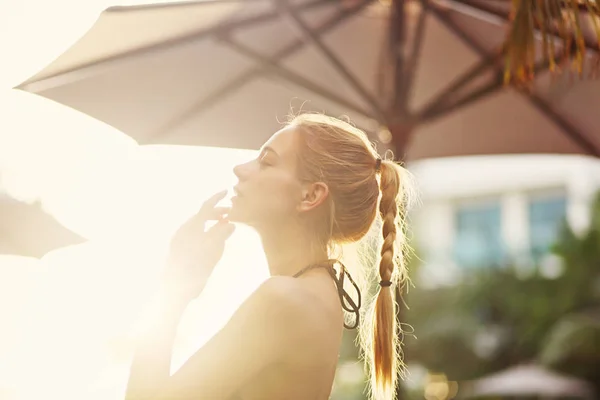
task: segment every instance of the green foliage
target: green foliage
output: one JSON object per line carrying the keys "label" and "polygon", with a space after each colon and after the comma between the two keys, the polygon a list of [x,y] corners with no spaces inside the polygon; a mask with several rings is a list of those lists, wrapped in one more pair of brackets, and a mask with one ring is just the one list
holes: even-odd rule
{"label": "green foliage", "polygon": [[560,320],[547,335],[540,357],[540,361],[547,366],[563,372],[579,376],[594,382],[600,382],[600,364],[599,360],[600,354],[600,309],[593,313],[580,313],[568,316]]}

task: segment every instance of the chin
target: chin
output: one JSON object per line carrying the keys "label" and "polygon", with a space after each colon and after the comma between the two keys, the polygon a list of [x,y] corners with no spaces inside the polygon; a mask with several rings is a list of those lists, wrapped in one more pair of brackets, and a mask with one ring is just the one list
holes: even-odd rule
{"label": "chin", "polygon": [[246,223],[245,219],[239,215],[239,214],[232,210],[231,210],[228,215],[227,218],[228,221],[235,223]]}
{"label": "chin", "polygon": [[230,210],[227,218],[230,222],[242,224],[255,229],[258,229],[259,226],[263,226],[265,222],[263,217],[252,209],[234,203]]}
{"label": "chin", "polygon": [[227,217],[227,219],[233,222],[243,223],[247,223],[248,218],[247,213],[244,209],[239,203],[239,199],[235,198],[232,201],[232,205]]}

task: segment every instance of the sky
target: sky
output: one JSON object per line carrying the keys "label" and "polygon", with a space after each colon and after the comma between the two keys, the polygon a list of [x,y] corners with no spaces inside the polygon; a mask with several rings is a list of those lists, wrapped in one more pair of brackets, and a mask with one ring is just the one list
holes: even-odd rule
{"label": "sky", "polygon": [[[178,146],[140,146],[125,134],[78,112],[39,97],[10,89],[35,73],[63,52],[89,28],[102,10],[108,6],[142,3],[136,0],[0,0],[0,45],[3,61],[0,65],[0,191],[23,201],[41,201],[44,208],[64,225],[87,239],[85,243],[52,251],[40,259],[0,255],[0,393],[0,398],[8,400],[30,400],[42,398],[81,399],[122,399],[134,337],[143,331],[145,318],[151,308],[169,238],[176,228],[196,211],[205,198],[234,184],[233,166],[256,155],[250,151]],[[182,321],[173,357],[175,369],[222,326],[237,306],[266,276],[265,260],[256,235],[243,227],[238,229],[228,245],[223,258],[201,298],[191,305]]]}

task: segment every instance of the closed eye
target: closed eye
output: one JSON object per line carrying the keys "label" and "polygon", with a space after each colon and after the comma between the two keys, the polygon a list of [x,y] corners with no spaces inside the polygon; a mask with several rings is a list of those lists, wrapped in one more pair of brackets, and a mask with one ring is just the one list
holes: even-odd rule
{"label": "closed eye", "polygon": [[264,155],[260,157],[258,161],[259,161],[260,166],[263,167],[273,166],[274,164],[271,162],[270,161],[266,155]]}
{"label": "closed eye", "polygon": [[273,166],[276,164],[275,161],[277,154],[269,147],[265,147],[260,155],[258,159],[260,167],[264,167]]}

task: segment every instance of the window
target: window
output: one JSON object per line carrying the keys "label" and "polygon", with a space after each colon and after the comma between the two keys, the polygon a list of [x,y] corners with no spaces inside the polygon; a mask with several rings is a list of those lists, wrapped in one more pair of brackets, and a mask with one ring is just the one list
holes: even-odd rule
{"label": "window", "polygon": [[551,246],[556,242],[560,228],[566,217],[566,198],[560,194],[556,196],[530,199],[529,204],[529,216],[530,248],[531,254],[535,262],[539,262],[550,250]]}
{"label": "window", "polygon": [[476,204],[462,205],[456,209],[455,218],[455,225],[456,231],[454,245],[454,259],[459,266],[466,267],[483,267],[501,265],[505,262],[506,250],[502,239],[501,220],[501,207],[499,202],[488,202]]}

